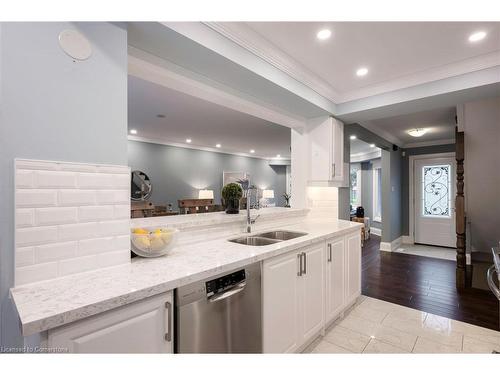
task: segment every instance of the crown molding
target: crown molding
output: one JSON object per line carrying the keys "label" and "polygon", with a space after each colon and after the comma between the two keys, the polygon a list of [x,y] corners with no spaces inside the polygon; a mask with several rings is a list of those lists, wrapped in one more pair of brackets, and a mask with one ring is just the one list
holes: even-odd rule
{"label": "crown molding", "polygon": [[367,152],[356,153],[350,155],[350,161],[351,163],[356,162],[362,162],[373,159],[381,158],[381,149],[375,149],[375,150]]}
{"label": "crown molding", "polygon": [[440,140],[429,141],[415,142],[407,143],[401,148],[413,148],[430,146],[441,145],[455,144],[455,139],[444,139]]}
{"label": "crown molding", "polygon": [[[271,162],[276,159],[271,157],[266,157],[244,153],[232,152],[209,147],[194,145],[184,143],[174,142],[166,140],[162,140],[139,136],[129,135],[128,134],[127,139],[133,141],[162,145],[183,148],[216,153],[226,154],[244,157],[265,160]],[[290,160],[290,157],[278,159],[285,161]]]}
{"label": "crown molding", "polygon": [[358,124],[367,129],[373,133],[391,143],[395,144],[400,147],[404,144],[403,143],[399,138],[395,136],[391,133],[374,124],[370,121],[362,121],[358,123]]}

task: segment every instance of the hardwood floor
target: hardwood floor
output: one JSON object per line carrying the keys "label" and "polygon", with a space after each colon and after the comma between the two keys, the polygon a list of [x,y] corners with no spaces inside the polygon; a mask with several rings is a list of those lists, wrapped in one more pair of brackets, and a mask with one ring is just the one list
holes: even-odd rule
{"label": "hardwood floor", "polygon": [[499,330],[499,303],[492,293],[485,290],[470,288],[463,292],[457,292],[455,284],[455,261],[425,257],[414,255],[380,251],[380,237],[371,235],[370,240],[366,241],[362,251],[362,293],[367,296],[432,313],[438,315],[492,329]]}

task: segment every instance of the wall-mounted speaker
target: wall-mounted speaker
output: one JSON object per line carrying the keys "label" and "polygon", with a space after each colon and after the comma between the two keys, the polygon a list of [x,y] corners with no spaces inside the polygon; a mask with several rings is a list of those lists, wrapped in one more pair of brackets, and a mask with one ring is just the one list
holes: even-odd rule
{"label": "wall-mounted speaker", "polygon": [[394,143],[392,147],[393,151],[396,151],[400,148],[396,145]]}

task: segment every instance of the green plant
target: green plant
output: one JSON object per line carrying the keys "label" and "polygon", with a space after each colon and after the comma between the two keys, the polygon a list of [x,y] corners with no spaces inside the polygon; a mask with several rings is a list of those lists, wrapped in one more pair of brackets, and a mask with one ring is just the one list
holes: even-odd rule
{"label": "green plant", "polygon": [[222,196],[223,198],[226,202],[232,199],[236,199],[240,200],[243,195],[243,190],[239,184],[235,183],[230,183],[226,185],[225,185],[222,190]]}

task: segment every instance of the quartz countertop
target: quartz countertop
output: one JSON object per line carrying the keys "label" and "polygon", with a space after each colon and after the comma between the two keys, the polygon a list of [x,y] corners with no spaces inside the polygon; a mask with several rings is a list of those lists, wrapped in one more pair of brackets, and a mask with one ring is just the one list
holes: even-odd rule
{"label": "quartz countertop", "polygon": [[11,289],[11,294],[18,312],[23,335],[26,336],[41,332],[128,304],[197,281],[287,252],[314,243],[336,236],[340,236],[357,230],[361,224],[340,220],[305,219],[302,223],[274,228],[306,232],[306,236],[265,246],[247,246],[227,241],[239,235],[175,247],[168,255],[160,258],[134,258],[130,264],[103,269],[21,286]]}

